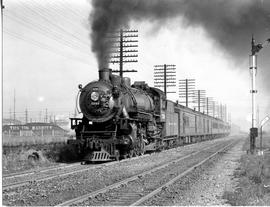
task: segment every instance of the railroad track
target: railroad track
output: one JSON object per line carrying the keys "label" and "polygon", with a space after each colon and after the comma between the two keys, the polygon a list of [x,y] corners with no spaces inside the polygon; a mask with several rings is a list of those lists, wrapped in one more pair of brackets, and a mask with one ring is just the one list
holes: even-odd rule
{"label": "railroad track", "polygon": [[[125,162],[129,160],[134,160],[140,158],[138,157],[133,157],[135,158],[126,159],[119,161],[112,161],[112,162],[95,165],[81,165],[81,163],[77,163],[68,165],[63,165],[55,167],[51,167],[39,169],[40,170],[27,171],[20,173],[14,173],[3,176],[2,183],[2,189],[5,190],[26,185],[32,182],[38,182],[47,180],[55,178],[69,175],[93,169],[102,168],[100,167],[108,166],[121,162]],[[139,157],[145,157],[150,155],[148,154],[144,155]]]}
{"label": "railroad track", "polygon": [[[145,154],[145,155],[137,157],[126,159],[119,161],[114,161],[97,165],[81,165],[80,163],[70,164],[61,164],[57,166],[47,167],[29,171],[26,171],[14,173],[3,175],[2,184],[3,190],[6,190],[12,188],[23,186],[33,182],[36,182],[43,181],[55,178],[73,174],[89,170],[90,169],[96,169],[101,167],[113,165],[113,164],[121,162],[125,162],[129,160],[133,160],[144,157],[149,156],[149,154]],[[171,150],[178,150],[178,148],[173,148],[165,151],[169,152]],[[179,148],[185,147],[196,144],[197,143],[193,143],[193,144],[182,146]]]}
{"label": "railroad track", "polygon": [[74,163],[76,164],[60,164],[56,166],[45,167],[32,170],[25,171],[12,173],[6,174],[3,175],[4,180],[5,179],[9,179],[23,176],[32,175],[38,173],[47,172],[45,171],[53,170],[57,170],[65,168],[73,167],[74,166],[79,165],[79,163]]}
{"label": "railroad track", "polygon": [[[225,146],[224,147],[224,143],[218,145],[218,150],[214,149],[215,150],[206,151],[210,149],[217,147],[217,145],[211,146],[199,151],[194,152],[157,167],[151,169],[144,172],[120,181],[101,189],[70,200],[64,202],[57,205],[58,206],[65,206],[78,205],[82,206],[97,205],[126,205],[139,205],[158,193],[165,187],[170,185],[184,176],[210,159],[215,156],[219,153],[224,151],[234,144],[235,144],[235,141],[231,142]],[[159,173],[163,170],[168,170],[172,166],[179,169],[179,165],[177,164],[182,162],[187,159],[195,158],[197,154],[198,160],[190,166],[186,167],[187,169],[175,175],[170,176],[169,181],[162,181],[162,184],[157,184],[154,189],[137,190],[133,188],[135,186],[139,183],[147,182],[152,179],[149,175],[153,176],[155,173]],[[92,197],[94,199],[100,197],[103,202],[95,201],[91,202]],[[160,182],[153,178],[151,182]],[[203,161],[200,159],[204,153]],[[104,199],[104,194],[109,194],[105,197]],[[202,155],[198,157],[201,153]],[[129,186],[132,186],[130,189]],[[167,178],[163,178],[166,180]],[[207,156],[204,155],[207,154]]]}

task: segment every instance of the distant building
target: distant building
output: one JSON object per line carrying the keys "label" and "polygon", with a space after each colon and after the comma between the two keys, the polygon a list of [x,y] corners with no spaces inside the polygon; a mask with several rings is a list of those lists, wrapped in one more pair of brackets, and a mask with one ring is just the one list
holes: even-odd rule
{"label": "distant building", "polygon": [[34,123],[28,123],[23,125],[19,124],[15,125],[4,125],[3,128],[3,133],[4,135],[13,136],[63,136],[67,134],[67,131],[63,129],[57,125],[52,123],[44,123],[36,122]]}
{"label": "distant building", "polygon": [[70,125],[71,127],[70,120],[68,119],[57,119],[59,120],[55,120],[55,124],[64,129],[65,130],[71,131],[70,130]]}
{"label": "distant building", "polygon": [[14,119],[16,120],[12,119],[3,119],[2,123],[4,124],[2,125],[18,125],[22,124],[22,122],[18,120]]}

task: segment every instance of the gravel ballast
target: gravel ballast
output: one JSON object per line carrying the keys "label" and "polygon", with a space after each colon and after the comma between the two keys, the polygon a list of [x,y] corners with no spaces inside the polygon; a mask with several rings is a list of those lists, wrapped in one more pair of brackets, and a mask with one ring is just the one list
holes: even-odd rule
{"label": "gravel ballast", "polygon": [[237,184],[237,180],[233,176],[234,171],[239,165],[238,161],[243,153],[242,148],[244,141],[243,139],[230,150],[224,154],[214,158],[205,165],[195,170],[189,175],[174,184],[143,204],[144,205],[162,205],[169,206],[173,205],[179,206],[200,205],[198,206],[213,205],[227,205],[226,200],[222,199],[222,196],[225,191],[231,191],[235,188]]}
{"label": "gravel ballast", "polygon": [[22,205],[35,206],[40,205],[45,206],[52,205],[56,205],[70,199],[80,196],[109,185],[113,183],[152,168],[173,159],[177,158],[206,147],[211,143],[221,143],[225,140],[230,140],[233,138],[225,138],[196,144],[169,150],[164,152],[151,154],[150,156],[140,157],[139,159],[129,160],[122,162],[118,162],[109,166],[103,166],[99,168],[91,169],[82,173],[78,173],[49,180],[38,182],[34,181],[25,186],[3,191],[3,205]]}

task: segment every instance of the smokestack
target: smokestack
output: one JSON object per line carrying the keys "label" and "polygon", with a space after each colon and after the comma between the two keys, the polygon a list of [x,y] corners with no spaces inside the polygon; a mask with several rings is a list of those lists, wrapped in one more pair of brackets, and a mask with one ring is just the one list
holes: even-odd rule
{"label": "smokestack", "polygon": [[112,69],[104,68],[102,69],[100,69],[99,72],[99,80],[110,81],[110,78],[112,73]]}

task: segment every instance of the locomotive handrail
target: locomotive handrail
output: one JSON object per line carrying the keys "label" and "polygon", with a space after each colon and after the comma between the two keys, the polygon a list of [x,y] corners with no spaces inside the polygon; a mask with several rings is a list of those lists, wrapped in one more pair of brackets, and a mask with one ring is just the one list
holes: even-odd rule
{"label": "locomotive handrail", "polygon": [[77,112],[79,113],[83,113],[80,111],[79,112],[78,105],[78,98],[81,93],[81,90],[79,90],[76,97],[76,104],[75,102]]}

